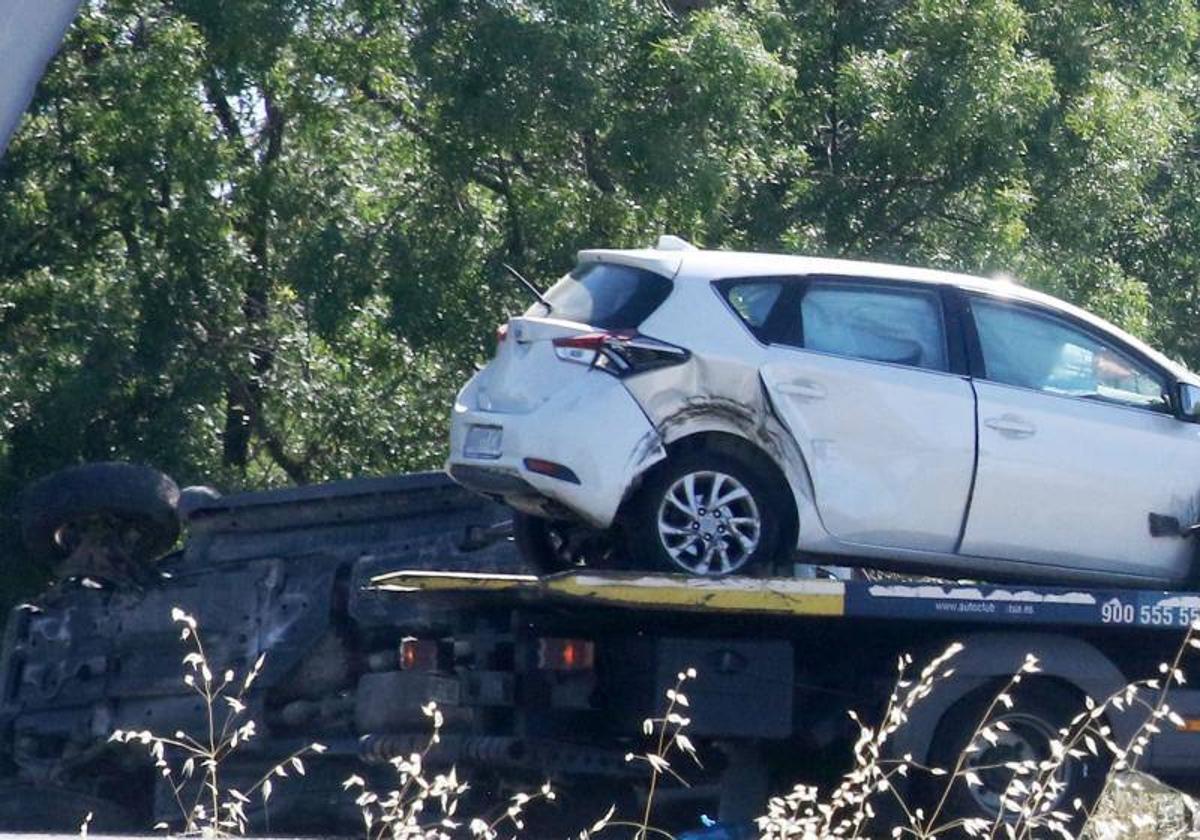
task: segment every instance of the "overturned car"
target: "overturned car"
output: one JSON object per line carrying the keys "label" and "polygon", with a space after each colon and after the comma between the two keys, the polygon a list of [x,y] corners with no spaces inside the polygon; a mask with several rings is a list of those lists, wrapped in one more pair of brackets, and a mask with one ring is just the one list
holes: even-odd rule
{"label": "overturned car", "polygon": [[[397,567],[517,571],[523,567],[507,542],[509,513],[432,474],[346,481],[327,485],[224,496],[199,488],[180,491],[170,479],[150,468],[123,464],[89,464],[56,474],[31,487],[25,496],[23,527],[29,552],[52,564],[57,581],[44,595],[16,609],[9,618],[0,667],[0,825],[7,830],[76,830],[89,812],[97,830],[146,830],[157,822],[179,823],[179,805],[142,750],[108,741],[115,730],[200,731],[206,710],[182,681],[184,648],[170,614],[178,608],[196,616],[213,666],[245,672],[263,655],[263,669],[247,698],[247,716],[259,730],[221,770],[229,785],[245,787],[301,744],[317,740],[329,748],[303,775],[276,787],[269,814],[256,802],[249,817],[260,827],[310,831],[359,825],[361,817],[340,784],[351,772],[364,774],[429,737],[420,706],[431,699],[424,688],[411,692],[398,657],[404,634],[435,629],[441,619],[436,604],[379,596],[365,585],[374,574]],[[470,723],[459,721],[446,742],[446,761],[484,754],[491,740],[473,737]],[[185,547],[160,556],[174,544],[182,523],[189,535]]]}

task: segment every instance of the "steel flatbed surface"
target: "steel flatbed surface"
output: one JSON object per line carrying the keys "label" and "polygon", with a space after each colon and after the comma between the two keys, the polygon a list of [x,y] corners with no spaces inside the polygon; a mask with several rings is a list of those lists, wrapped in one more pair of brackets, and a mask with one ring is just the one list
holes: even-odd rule
{"label": "steel flatbed surface", "polygon": [[542,600],[627,608],[738,613],[780,616],[849,617],[1019,625],[1055,625],[1181,629],[1200,619],[1200,593],[942,582],[856,581],[785,578],[701,578],[682,575],[592,571],[566,572],[545,576],[459,572],[402,570],[373,577],[372,588],[399,593],[447,593],[488,598],[513,598],[527,603]]}

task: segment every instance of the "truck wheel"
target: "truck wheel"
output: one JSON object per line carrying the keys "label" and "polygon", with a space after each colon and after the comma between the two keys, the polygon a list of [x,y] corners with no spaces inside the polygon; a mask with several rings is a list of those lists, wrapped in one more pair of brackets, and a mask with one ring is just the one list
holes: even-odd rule
{"label": "truck wheel", "polygon": [[579,566],[610,567],[620,564],[615,543],[609,533],[578,523],[561,520],[552,520],[513,511],[513,537],[521,557],[540,573],[550,573],[568,570]]}
{"label": "truck wheel", "polygon": [[[981,784],[969,784],[963,777],[952,783],[936,823],[943,825],[969,818],[981,818],[993,825],[1001,811],[1001,800],[1014,773],[1002,765],[1011,762],[1041,761],[1050,758],[1052,742],[1059,740],[1059,733],[1084,707],[1074,693],[1051,682],[1023,684],[1013,695],[1014,706],[993,711],[991,731],[996,737],[995,744],[980,736],[968,743],[993,696],[979,693],[957,703],[943,717],[937,726],[930,753],[930,765],[951,771],[968,745],[975,748],[964,759],[963,769],[974,772]],[[1056,811],[1071,815],[1066,827],[1073,837],[1082,826],[1084,815],[1073,807],[1077,798],[1089,812],[1101,790],[1112,758],[1102,753],[1098,756],[1066,756],[1055,776],[1061,786],[1050,807],[1041,813]],[[927,815],[945,794],[948,776],[933,776],[922,797]],[[1062,835],[1041,826],[1029,833],[1032,838]],[[1017,814],[1006,809],[1004,821],[1013,822]],[[1002,721],[1004,728],[993,725]]]}
{"label": "truck wheel", "polygon": [[631,557],[649,559],[654,565],[672,572],[715,577],[766,568],[780,558],[783,502],[776,491],[751,466],[727,452],[700,450],[673,457],[653,472],[635,498],[627,518],[628,551]]}
{"label": "truck wheel", "polygon": [[24,493],[21,500],[22,537],[29,554],[40,561],[53,562],[69,555],[79,534],[98,523],[117,531],[131,560],[142,561],[153,559],[171,548],[178,536],[180,527],[176,512],[180,492],[174,481],[162,473],[147,466],[111,462],[86,464],[58,471],[32,484]]}

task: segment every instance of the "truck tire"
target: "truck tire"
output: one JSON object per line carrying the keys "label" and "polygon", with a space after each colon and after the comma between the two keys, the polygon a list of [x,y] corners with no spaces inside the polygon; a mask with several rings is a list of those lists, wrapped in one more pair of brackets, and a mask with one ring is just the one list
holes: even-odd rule
{"label": "truck tire", "polygon": [[[1050,756],[1050,744],[1084,707],[1082,700],[1069,689],[1047,680],[1023,684],[1012,693],[1013,707],[999,706],[992,714],[991,722],[1004,721],[1008,731],[992,730],[999,740],[994,744],[981,737],[974,738],[975,749],[964,762],[963,769],[979,768],[980,785],[971,785],[959,778],[945,794],[948,776],[931,777],[920,796],[927,815],[946,794],[937,824],[942,825],[968,818],[984,818],[991,824],[1000,810],[1000,799],[1013,773],[994,766],[1009,761],[1042,760]],[[1060,778],[1065,784],[1050,810],[1073,815],[1065,828],[1075,837],[1085,818],[1072,804],[1078,799],[1089,812],[1103,787],[1111,760],[1101,748],[1100,756],[1068,757],[1060,764]],[[964,698],[947,711],[936,728],[929,755],[930,766],[953,770],[995,694],[983,691]],[[1028,834],[1035,838],[1061,835],[1039,826]],[[944,836],[959,837],[967,834],[950,832]]]}
{"label": "truck tire", "polygon": [[180,528],[177,512],[179,490],[174,481],[164,474],[148,466],[102,461],[63,469],[32,484],[21,497],[20,517],[23,540],[29,555],[38,561],[53,562],[70,554],[70,546],[63,542],[64,529],[104,518],[128,533],[127,550],[134,561],[146,561],[159,557],[175,544]]}
{"label": "truck tire", "polygon": [[653,471],[633,501],[626,520],[629,556],[667,571],[712,577],[734,574],[763,573],[781,557],[783,525],[781,513],[786,504],[774,487],[749,463],[725,451],[696,450],[669,459]]}

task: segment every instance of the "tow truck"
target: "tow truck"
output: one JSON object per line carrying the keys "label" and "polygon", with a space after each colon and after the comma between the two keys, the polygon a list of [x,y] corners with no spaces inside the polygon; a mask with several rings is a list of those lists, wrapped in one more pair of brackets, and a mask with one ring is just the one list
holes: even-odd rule
{"label": "tow truck", "polygon": [[[436,700],[446,722],[431,763],[457,766],[481,794],[498,797],[552,780],[560,787],[561,824],[578,830],[614,802],[633,810],[644,795],[646,772],[625,755],[643,750],[641,721],[658,713],[679,672],[692,668],[688,731],[704,766],[681,768],[693,785],[664,789],[656,800],[677,826],[706,813],[734,823],[761,814],[768,796],[801,781],[828,783],[846,768],[857,731],[847,712],[875,721],[893,688],[898,657],[911,654],[916,668],[956,641],[964,648],[889,745],[895,755],[934,765],[956,758],[994,692],[1034,653],[1041,671],[1021,684],[1006,735],[978,760],[989,764],[1040,754],[1066,718],[1136,679],[1155,676],[1200,614],[1200,593],[986,584],[919,579],[828,579],[801,563],[791,577],[710,579],[576,568],[545,576],[524,564],[510,539],[507,508],[466,493],[439,474],[420,474],[233,495],[186,492],[179,508],[188,536],[182,547],[128,575],[108,556],[143,542],[104,538],[127,533],[128,519],[92,516],[84,539],[62,539],[72,574],[10,616],[0,665],[0,828],[74,829],[90,810],[95,829],[131,830],[178,818],[177,808],[141,752],[107,740],[113,729],[189,730],[202,722],[202,710],[182,681],[182,648],[169,614],[176,606],[196,616],[214,666],[240,669],[265,655],[265,667],[247,700],[259,734],[222,769],[230,784],[255,777],[303,743],[320,740],[329,750],[309,760],[307,775],[276,786],[270,809],[249,815],[272,829],[309,832],[358,826],[359,814],[340,782],[355,772],[386,790],[390,758],[423,747],[431,733],[420,706]],[[1200,740],[1200,691],[1184,684],[1170,698],[1181,722],[1155,737],[1139,767],[1185,789],[1196,789]],[[1071,766],[1067,796],[1088,799],[1103,776],[1102,762],[1081,759]],[[958,807],[986,811],[1002,780],[989,776]],[[77,520],[87,506],[75,473],[58,486]],[[1131,737],[1140,718],[1136,710],[1108,715],[1116,741]],[[97,469],[86,486],[105,487],[103,468]]]}

